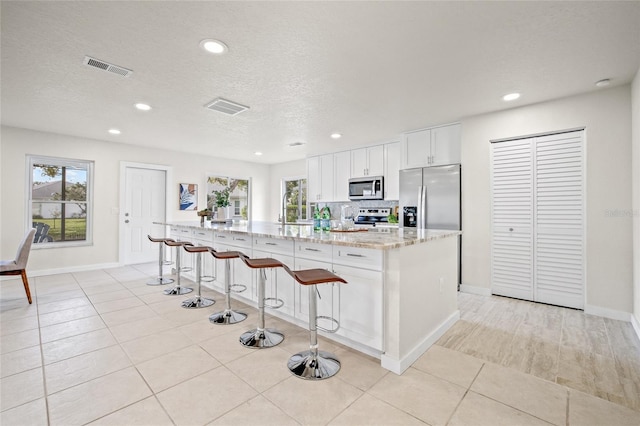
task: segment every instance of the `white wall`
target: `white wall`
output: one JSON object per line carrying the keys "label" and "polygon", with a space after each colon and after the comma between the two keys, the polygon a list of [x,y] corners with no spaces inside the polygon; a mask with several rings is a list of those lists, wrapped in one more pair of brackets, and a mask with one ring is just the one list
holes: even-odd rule
{"label": "white wall", "polygon": [[489,140],[506,138],[586,126],[587,244],[587,311],[591,306],[606,311],[631,313],[633,308],[632,265],[632,218],[628,215],[612,218],[605,213],[610,210],[631,211],[631,89],[628,85],[504,111],[462,119],[463,209],[463,284],[486,290],[490,287],[490,168]]}
{"label": "white wall", "polygon": [[306,164],[306,160],[297,160],[293,161],[271,165],[270,170],[269,190],[271,203],[269,208],[268,219],[270,221],[276,221],[280,215],[281,203],[281,183],[283,178],[298,178],[307,176]]}
{"label": "white wall", "polygon": [[252,182],[252,220],[266,220],[268,216],[269,196],[269,166],[260,164],[188,154],[177,151],[158,150],[102,141],[2,126],[0,130],[1,189],[0,224],[1,243],[0,248],[0,259],[12,258],[19,242],[31,221],[26,219],[26,155],[40,155],[81,159],[95,161],[94,178],[94,221],[93,246],[33,250],[30,256],[29,267],[33,271],[105,264],[118,262],[118,214],[111,213],[113,208],[119,208],[120,161],[165,165],[172,167],[173,182],[169,183],[169,200],[175,200],[175,209],[167,210],[167,219],[174,221],[198,221],[194,211],[180,211],[178,207],[178,183],[198,183],[199,209],[206,207],[206,174],[229,175],[235,177],[250,177]]}
{"label": "white wall", "polygon": [[[633,311],[635,316],[636,326],[640,326],[640,68],[634,79],[632,86],[632,157],[633,183],[632,187],[633,195],[633,259],[634,271],[633,275],[634,301],[634,307]],[[640,336],[640,329],[636,329],[636,330]]]}

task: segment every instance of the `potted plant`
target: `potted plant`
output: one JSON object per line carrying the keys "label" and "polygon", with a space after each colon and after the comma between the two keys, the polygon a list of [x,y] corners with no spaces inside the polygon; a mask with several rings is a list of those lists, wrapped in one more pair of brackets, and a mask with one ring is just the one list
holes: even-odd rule
{"label": "potted plant", "polygon": [[219,220],[223,220],[227,218],[227,209],[230,204],[229,200],[230,192],[228,187],[221,190],[216,190],[212,191],[215,198],[214,204],[217,209],[217,217]]}

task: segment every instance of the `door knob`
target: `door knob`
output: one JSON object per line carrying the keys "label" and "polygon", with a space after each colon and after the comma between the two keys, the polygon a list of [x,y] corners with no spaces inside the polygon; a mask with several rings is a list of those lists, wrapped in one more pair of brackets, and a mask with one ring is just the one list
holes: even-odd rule
{"label": "door knob", "polygon": [[125,219],[125,223],[129,223],[129,222],[128,218],[126,221]]}
{"label": "door knob", "polygon": [[509,228],[509,231],[513,231],[514,229],[513,228]]}
{"label": "door knob", "polygon": [[125,217],[128,217],[129,215],[129,213],[125,213]]}

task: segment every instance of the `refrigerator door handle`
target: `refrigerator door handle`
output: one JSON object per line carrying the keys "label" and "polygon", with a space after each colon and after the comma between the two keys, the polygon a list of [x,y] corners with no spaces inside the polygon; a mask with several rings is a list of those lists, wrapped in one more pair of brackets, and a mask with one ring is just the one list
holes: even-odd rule
{"label": "refrigerator door handle", "polygon": [[423,185],[420,188],[419,196],[418,200],[419,204],[419,213],[418,228],[422,229],[426,229],[427,225],[427,196],[426,198],[427,187]]}

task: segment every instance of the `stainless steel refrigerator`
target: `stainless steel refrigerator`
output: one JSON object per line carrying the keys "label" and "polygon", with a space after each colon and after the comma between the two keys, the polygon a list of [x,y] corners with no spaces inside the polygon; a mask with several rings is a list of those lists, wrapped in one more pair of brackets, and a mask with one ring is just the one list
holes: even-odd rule
{"label": "stainless steel refrigerator", "polygon": [[461,209],[460,198],[461,194],[460,177],[461,169],[460,164],[445,166],[400,170],[400,182],[399,217],[400,227],[414,227],[424,229],[438,229],[461,230]]}
{"label": "stainless steel refrigerator", "polygon": [[[399,212],[399,226],[405,228],[457,230],[461,230],[461,165],[452,165],[401,170],[399,175],[400,181]],[[461,283],[461,269],[460,265],[461,253],[461,237],[458,241],[458,283]]]}

